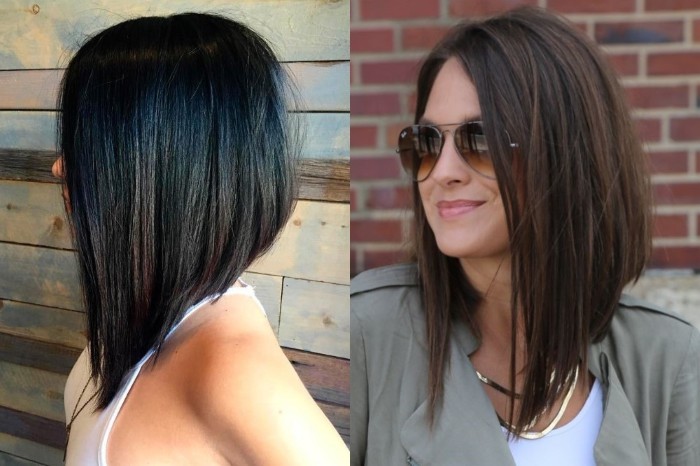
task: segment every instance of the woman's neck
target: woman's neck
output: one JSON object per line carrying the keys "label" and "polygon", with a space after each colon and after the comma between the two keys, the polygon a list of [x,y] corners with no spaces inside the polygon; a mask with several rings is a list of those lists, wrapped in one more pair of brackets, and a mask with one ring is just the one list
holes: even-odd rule
{"label": "woman's neck", "polygon": [[[512,288],[511,283],[511,267],[509,258],[502,258],[497,260],[491,259],[460,259],[461,265],[470,283],[481,296],[481,302],[475,314],[476,321],[481,335],[482,345],[486,345],[502,354],[510,354],[512,331],[512,314],[513,310],[511,300]],[[519,342],[517,346],[524,349],[524,345]],[[521,341],[522,333],[518,332],[521,336],[517,341]],[[519,325],[523,323],[520,319]]]}

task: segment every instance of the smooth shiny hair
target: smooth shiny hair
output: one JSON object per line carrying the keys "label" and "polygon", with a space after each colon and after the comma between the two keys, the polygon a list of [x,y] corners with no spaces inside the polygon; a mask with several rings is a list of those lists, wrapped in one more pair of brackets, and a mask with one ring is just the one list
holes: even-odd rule
{"label": "smooth shiny hair", "polygon": [[269,249],[289,217],[295,198],[294,166],[300,138],[286,111],[291,84],[271,48],[259,35],[239,22],[215,15],[190,13],[161,17],[146,17],[129,20],[108,28],[88,40],[71,59],[64,76],[59,97],[58,135],[69,199],[68,215],[72,224],[87,322],[91,369],[99,387],[98,407],[104,408],[114,396],[124,375],[152,347],[160,348],[168,332],[192,304],[225,291],[257,257]]}
{"label": "smooth shiny hair", "polygon": [[[639,277],[650,253],[651,198],[646,160],[617,77],[596,45],[568,22],[541,9],[525,6],[485,20],[460,23],[432,51],[422,65],[417,86],[416,123],[422,116],[436,76],[447,59],[457,58],[477,89],[484,127],[506,213],[510,241],[512,292],[512,320],[512,351],[510,361],[510,386],[515,386],[515,339],[518,326],[523,327],[527,353],[523,396],[519,416],[514,415],[512,398],[509,419],[518,432],[569,388],[565,379],[581,360],[587,368],[587,346],[605,336],[624,286]],[[429,396],[433,414],[441,399],[448,358],[450,332],[455,321],[465,321],[478,337],[479,330],[473,317],[481,298],[464,274],[457,258],[445,257],[438,248],[421,203],[417,185],[413,183],[414,245],[426,315],[429,352]],[[506,131],[520,146],[513,151],[501,135]]]}

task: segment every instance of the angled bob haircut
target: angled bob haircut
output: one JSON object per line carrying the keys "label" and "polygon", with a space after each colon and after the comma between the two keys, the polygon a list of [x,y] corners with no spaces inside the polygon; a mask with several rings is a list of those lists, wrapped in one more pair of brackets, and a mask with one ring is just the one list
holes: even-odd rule
{"label": "angled bob haircut", "polygon": [[88,328],[91,370],[99,385],[98,407],[103,408],[112,400],[125,373],[152,347],[160,348],[167,334],[188,307],[206,297],[218,295],[229,288],[254,259],[270,248],[290,214],[295,198],[294,168],[299,139],[288,117],[289,80],[270,47],[259,35],[237,21],[213,15],[188,13],[164,17],[146,17],[129,20],[106,29],[88,40],[70,61],[60,87],[58,133],[69,200],[68,213],[73,229]]}
{"label": "angled bob haircut", "polygon": [[[476,87],[487,139],[505,208],[510,241],[512,292],[512,349],[515,345],[516,327],[524,328],[527,356],[524,372],[524,391],[519,413],[515,419],[512,399],[509,419],[519,432],[568,388],[565,379],[581,360],[586,368],[589,344],[605,336],[624,286],[639,277],[650,253],[650,192],[646,161],[617,78],[595,44],[564,20],[539,8],[523,7],[489,19],[460,23],[433,49],[421,67],[417,87],[416,123],[421,119],[437,73],[448,59],[456,57]],[[414,182],[414,252],[417,260],[426,315],[430,365],[429,390],[433,416],[441,399],[448,356],[448,340],[455,321],[466,322],[478,337],[479,330],[473,317],[481,298],[463,273],[457,258],[445,257],[438,248],[421,203],[418,187]],[[510,386],[515,385],[515,352],[511,352]],[[503,138],[504,129],[520,146],[514,151]]]}

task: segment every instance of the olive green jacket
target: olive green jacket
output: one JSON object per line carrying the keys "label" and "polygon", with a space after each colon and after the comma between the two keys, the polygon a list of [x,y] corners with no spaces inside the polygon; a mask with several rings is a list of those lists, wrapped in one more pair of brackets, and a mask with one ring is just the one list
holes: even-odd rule
{"label": "olive green jacket", "polygon": [[[422,466],[472,465],[477,466],[515,465],[491,404],[475,374],[468,355],[475,351],[479,343],[465,325],[456,325],[451,342],[449,368],[444,383],[444,398],[431,431],[428,422],[427,384],[428,354],[415,265],[399,265],[368,271],[356,277],[351,283],[351,464],[371,466],[415,465]],[[589,349],[589,368],[604,388],[604,416],[595,448],[597,466],[700,466],[700,332],[686,321],[624,295],[607,336]]]}

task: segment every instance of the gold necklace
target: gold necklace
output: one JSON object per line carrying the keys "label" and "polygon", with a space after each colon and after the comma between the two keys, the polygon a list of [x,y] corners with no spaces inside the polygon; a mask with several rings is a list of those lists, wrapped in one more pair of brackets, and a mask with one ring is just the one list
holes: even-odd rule
{"label": "gold necklace", "polygon": [[[539,419],[543,413],[535,417],[532,422],[528,424],[523,432],[517,435],[522,438],[532,440],[542,438],[553,430],[562,418],[571,399],[575,390],[578,378],[579,370],[578,365],[574,371],[573,380],[561,406],[553,420],[542,431],[536,432],[529,431],[539,420]],[[509,423],[497,414],[500,425],[512,433],[515,433],[515,428]],[[571,377],[570,373],[567,381]]]}
{"label": "gold necklace", "polygon": [[477,370],[475,369],[476,374],[480,381],[485,384],[510,397],[512,397],[515,399],[521,399],[522,395],[508,389],[504,387],[492,380],[483,375]]}
{"label": "gold necklace", "polygon": [[98,395],[98,390],[78,409],[83,396],[90,382],[90,378],[89,377],[83,389],[80,394],[75,406],[70,420],[66,426],[66,440],[65,444],[63,461],[65,462],[67,453],[67,449],[70,437],[71,430],[73,423],[78,416],[89,403]]}

